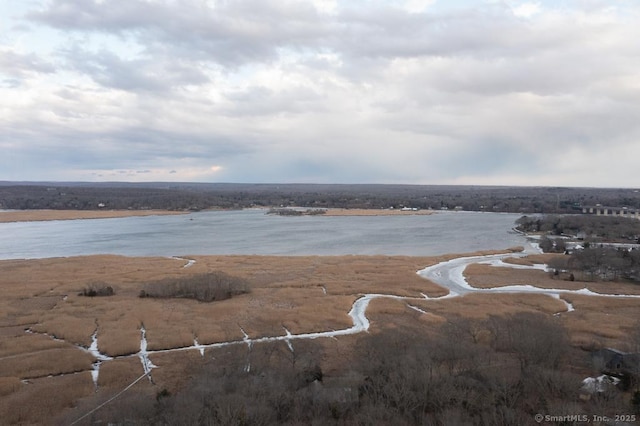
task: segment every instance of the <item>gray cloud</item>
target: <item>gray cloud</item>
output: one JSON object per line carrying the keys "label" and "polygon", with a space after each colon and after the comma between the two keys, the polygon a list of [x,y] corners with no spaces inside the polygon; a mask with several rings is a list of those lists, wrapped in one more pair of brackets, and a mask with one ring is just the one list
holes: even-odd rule
{"label": "gray cloud", "polygon": [[22,14],[30,29],[19,36],[37,38],[39,29],[55,35],[55,46],[29,49],[11,40],[0,48],[0,111],[0,147],[11,155],[0,160],[0,169],[19,175],[22,170],[51,168],[52,177],[69,169],[105,175],[120,170],[127,178],[192,180],[344,182],[594,184],[589,169],[600,166],[607,185],[626,184],[623,171],[639,153],[640,114],[635,106],[640,99],[640,45],[634,43],[640,32],[633,19],[640,7],[631,3],[567,1],[561,10],[543,2],[539,14],[521,17],[503,3],[471,3],[450,9],[440,1],[425,13],[414,13],[376,1],[339,6],[333,13],[323,13],[307,1],[249,0],[225,1],[51,0]]}
{"label": "gray cloud", "polygon": [[53,73],[57,70],[53,65],[33,54],[25,54],[17,53],[11,50],[4,50],[0,49],[0,73],[18,78],[22,78],[39,73],[49,74]]}
{"label": "gray cloud", "polygon": [[278,49],[282,47],[306,47],[309,42],[322,35],[320,28],[325,27],[319,20],[316,10],[302,2],[269,0],[258,1],[246,0],[218,2],[214,8],[207,6],[203,1],[194,0],[155,3],[137,0],[122,0],[111,2],[98,2],[94,0],[54,0],[43,9],[31,12],[26,16],[31,20],[65,31],[117,33],[125,37],[132,37],[142,43],[150,53],[169,52],[180,57],[204,60],[234,66],[253,61],[272,60],[278,58]]}
{"label": "gray cloud", "polygon": [[179,60],[159,57],[133,60],[125,60],[110,51],[102,50],[96,53],[89,52],[76,46],[71,49],[65,49],[62,53],[66,59],[69,68],[91,77],[95,82],[105,87],[129,91],[152,91],[157,92],[169,90],[176,87],[191,85],[201,85],[210,81],[203,71],[192,64],[188,65]]}

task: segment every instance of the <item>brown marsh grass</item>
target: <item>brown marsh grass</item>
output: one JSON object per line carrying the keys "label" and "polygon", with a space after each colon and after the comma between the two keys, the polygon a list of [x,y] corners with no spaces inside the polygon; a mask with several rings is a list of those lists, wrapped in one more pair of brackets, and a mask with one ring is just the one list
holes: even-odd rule
{"label": "brown marsh grass", "polygon": [[[122,358],[103,363],[100,368],[98,387],[106,392],[110,392],[123,389],[143,374],[140,359],[136,356],[129,356],[131,357]],[[148,382],[147,378],[142,380]]]}
{"label": "brown marsh grass", "polygon": [[621,298],[613,298],[595,297],[580,295],[564,294],[563,298],[574,305],[575,311],[564,315],[563,319],[569,331],[573,342],[578,345],[585,346],[611,346],[624,350],[628,343],[627,338],[637,325],[640,319],[639,299]]}
{"label": "brown marsh grass", "polygon": [[[9,423],[46,423],[49,413],[70,410],[77,403],[84,407],[95,407],[98,401],[118,392],[142,374],[140,359],[134,355],[102,363],[96,395],[89,372],[93,358],[72,344],[89,345],[96,329],[100,351],[112,356],[134,354],[140,350],[141,325],[147,329],[148,350],[190,346],[196,338],[200,344],[242,340],[244,330],[251,338],[284,335],[286,327],[292,334],[345,328],[352,325],[348,313],[353,302],[364,293],[379,293],[420,298],[420,292],[435,297],[446,295],[448,291],[416,275],[416,271],[457,255],[432,257],[376,256],[311,256],[289,257],[259,256],[183,256],[197,261],[192,267],[184,268],[185,260],[165,258],[130,258],[118,256],[98,256],[20,261],[0,261],[0,286],[3,292],[0,308],[0,416]],[[479,318],[522,311],[542,312],[551,315],[559,313],[575,344],[598,343],[619,347],[632,325],[640,319],[637,300],[566,295],[566,299],[574,304],[576,311],[567,313],[564,303],[548,296],[528,294],[471,294],[453,299],[403,301],[387,299],[373,299],[367,312],[373,333],[382,328],[412,326],[425,333],[453,316]],[[145,283],[168,277],[180,277],[213,271],[220,271],[250,280],[251,292],[218,302],[206,303],[183,299],[142,299],[137,296]],[[204,360],[197,350],[151,354],[150,358],[159,368],[153,371],[154,385],[143,379],[135,389],[154,392],[179,388],[200,363],[233,352],[232,356],[247,356],[248,346],[240,344],[233,348],[206,349]],[[516,270],[474,264],[465,272],[469,280],[475,286],[522,284],[559,288],[582,288],[586,284],[553,279],[542,271]],[[337,371],[351,352],[359,336],[346,336],[333,339],[319,339],[323,369]],[[77,296],[82,289],[97,280],[114,287],[115,295],[107,298],[90,298]],[[640,292],[640,287],[618,283],[613,285],[588,283],[590,289],[625,293]],[[22,409],[42,399],[49,392],[56,393],[41,410]],[[44,335],[24,333],[26,328],[64,338],[65,343]],[[250,356],[257,356],[269,346],[256,344]],[[408,307],[407,302],[427,312],[423,314]],[[280,342],[277,350],[288,351],[285,342]],[[293,341],[294,347],[305,344],[301,341]],[[32,384],[21,383],[28,378]]]}
{"label": "brown marsh grass", "polygon": [[481,319],[485,319],[491,315],[507,315],[522,311],[533,312],[540,312],[551,315],[566,311],[566,305],[562,302],[546,295],[517,293],[513,294],[489,294],[474,293],[450,299],[428,301],[428,300],[411,302],[416,306],[431,314],[443,317],[457,316]]}
{"label": "brown marsh grass", "polygon": [[93,393],[93,385],[89,372],[83,373],[52,377],[47,377],[31,380],[27,383],[21,383],[19,388],[13,392],[0,398],[1,423],[6,425],[17,424],[23,425],[40,424],[54,424],[54,419],[64,410],[72,410],[78,400]]}
{"label": "brown marsh grass", "polygon": [[93,358],[89,353],[83,352],[72,347],[48,349],[10,357],[3,358],[0,362],[0,377],[18,377],[22,379],[26,379],[42,377],[52,375],[68,374],[83,371],[88,371],[92,369]]}
{"label": "brown marsh grass", "polygon": [[539,270],[513,269],[505,267],[496,267],[485,264],[473,264],[465,269],[465,277],[471,286],[479,288],[483,288],[500,287],[510,285],[531,285],[542,288],[556,289],[579,290],[585,288],[598,293],[607,294],[623,294],[640,295],[640,285],[620,282],[604,282],[570,281],[556,277],[552,273]]}

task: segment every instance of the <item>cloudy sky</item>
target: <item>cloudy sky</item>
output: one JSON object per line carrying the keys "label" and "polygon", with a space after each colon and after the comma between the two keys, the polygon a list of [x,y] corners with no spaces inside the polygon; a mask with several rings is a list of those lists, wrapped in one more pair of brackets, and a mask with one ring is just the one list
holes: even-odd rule
{"label": "cloudy sky", "polygon": [[0,11],[0,180],[162,181],[471,184],[640,187],[637,170],[640,157],[640,1],[634,0],[396,0],[1,0]]}

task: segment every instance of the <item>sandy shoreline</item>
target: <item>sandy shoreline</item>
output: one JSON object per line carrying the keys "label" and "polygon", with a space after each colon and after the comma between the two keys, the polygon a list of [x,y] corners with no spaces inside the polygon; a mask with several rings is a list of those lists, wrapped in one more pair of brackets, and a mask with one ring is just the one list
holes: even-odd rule
{"label": "sandy shoreline", "polygon": [[388,216],[411,215],[430,215],[434,213],[432,210],[412,210],[390,209],[349,209],[331,208],[326,210],[325,216]]}
{"label": "sandy shoreline", "polygon": [[[139,216],[168,215],[187,214],[190,212],[178,211],[156,210],[46,210],[28,210],[0,211],[0,223],[63,220],[92,219],[100,219]],[[325,216],[391,216],[414,215],[430,215],[434,213],[430,210],[370,209],[351,209],[331,208],[326,210]]]}
{"label": "sandy shoreline", "polygon": [[0,223],[15,222],[47,221],[56,220],[96,219],[116,218],[136,216],[171,215],[186,214],[186,212],[177,211],[155,210],[18,210],[14,211],[0,211]]}

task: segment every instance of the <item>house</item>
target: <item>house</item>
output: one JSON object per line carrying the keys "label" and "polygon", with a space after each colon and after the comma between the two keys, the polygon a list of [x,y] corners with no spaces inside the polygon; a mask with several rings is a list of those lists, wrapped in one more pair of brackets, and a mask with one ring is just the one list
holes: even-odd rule
{"label": "house", "polygon": [[640,378],[640,353],[627,353],[611,348],[605,348],[600,350],[596,351],[591,354],[592,361],[595,367],[600,371],[605,374],[621,378],[628,385],[633,382],[637,382]]}
{"label": "house", "polygon": [[606,375],[602,375],[597,377],[588,377],[583,380],[583,385],[580,391],[580,398],[583,400],[589,400],[591,395],[598,393],[602,393],[607,391],[610,387],[617,386],[620,381],[618,378]]}

